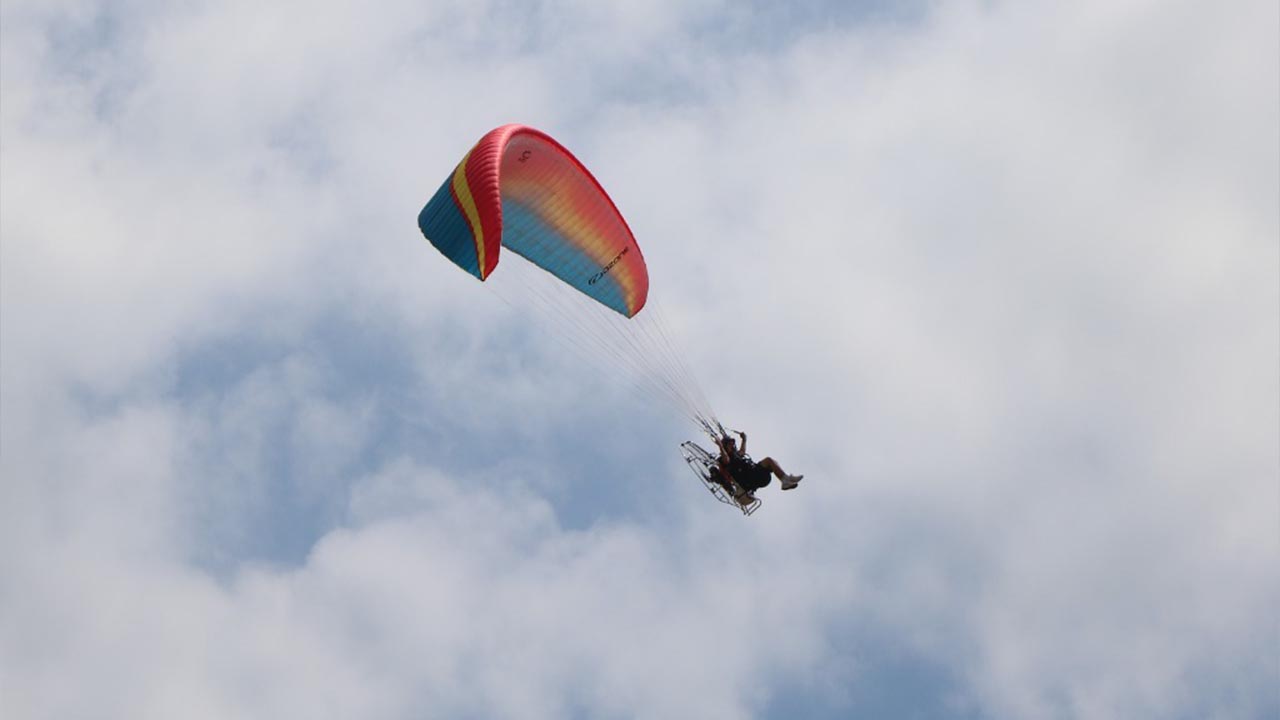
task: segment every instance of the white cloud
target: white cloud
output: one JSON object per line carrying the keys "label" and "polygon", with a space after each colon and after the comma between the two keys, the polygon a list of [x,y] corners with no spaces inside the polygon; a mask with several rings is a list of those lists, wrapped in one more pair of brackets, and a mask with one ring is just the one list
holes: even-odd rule
{"label": "white cloud", "polygon": [[[811,715],[844,716],[869,702],[868,676],[909,657],[889,712],[1017,717],[1251,717],[1275,711],[1277,538],[1280,177],[1277,10],[1267,2],[1217,10],[1163,3],[933,7],[917,19],[849,20],[774,28],[718,4],[446,4],[164,7],[70,3],[5,4],[1,51],[0,384],[0,710],[15,717],[371,717],[756,716],[796,701]],[[481,131],[515,119],[553,131],[593,167],[643,240],[667,308],[723,417],[808,480],[746,523],[704,497],[655,433],[573,400],[582,377],[547,360],[536,334],[511,345],[507,310],[433,254],[411,225],[418,207]],[[567,523],[565,493],[592,497],[612,480],[634,513],[586,500],[597,522]]]}

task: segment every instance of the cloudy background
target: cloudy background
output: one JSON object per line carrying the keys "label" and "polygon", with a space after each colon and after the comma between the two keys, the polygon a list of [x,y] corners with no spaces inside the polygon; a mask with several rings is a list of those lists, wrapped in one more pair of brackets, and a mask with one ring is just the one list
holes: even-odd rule
{"label": "cloudy background", "polygon": [[[0,11],[0,714],[7,718],[558,718],[562,717],[1259,718],[1280,716],[1280,167],[1280,12],[1274,2],[864,3],[596,2],[310,3],[5,0]],[[595,171],[637,231],[666,313],[720,416],[807,480],[748,519],[706,496],[674,449],[694,428],[641,402],[442,258],[416,231],[416,212],[482,132],[513,120],[551,131]]]}

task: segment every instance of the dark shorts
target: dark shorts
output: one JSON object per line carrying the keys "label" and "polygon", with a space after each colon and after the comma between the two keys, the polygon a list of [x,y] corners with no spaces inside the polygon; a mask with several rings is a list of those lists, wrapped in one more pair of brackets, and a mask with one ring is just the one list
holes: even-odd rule
{"label": "dark shorts", "polygon": [[752,491],[765,487],[770,483],[772,476],[770,471],[753,462],[744,461],[731,464],[730,473],[738,484],[745,490]]}

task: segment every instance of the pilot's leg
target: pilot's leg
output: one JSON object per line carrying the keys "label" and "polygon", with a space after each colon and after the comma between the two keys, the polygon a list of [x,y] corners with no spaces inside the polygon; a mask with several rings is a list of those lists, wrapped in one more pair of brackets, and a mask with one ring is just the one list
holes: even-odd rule
{"label": "pilot's leg", "polygon": [[777,462],[769,456],[756,463],[760,466],[770,471],[773,475],[779,479],[783,490],[789,490],[795,488],[804,475],[796,475],[794,476],[786,474]]}
{"label": "pilot's leg", "polygon": [[767,470],[780,480],[785,480],[788,476],[774,459],[770,457],[766,457],[756,463]]}

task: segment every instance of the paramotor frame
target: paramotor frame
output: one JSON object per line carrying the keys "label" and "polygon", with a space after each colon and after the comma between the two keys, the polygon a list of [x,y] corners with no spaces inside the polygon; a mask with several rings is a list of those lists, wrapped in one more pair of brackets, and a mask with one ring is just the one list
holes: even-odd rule
{"label": "paramotor frame", "polygon": [[702,482],[706,489],[721,502],[739,509],[745,515],[749,516],[763,504],[761,500],[753,497],[749,503],[744,504],[737,501],[734,496],[742,497],[746,492],[735,482],[729,481],[729,488],[719,478],[716,457],[692,441],[687,441],[681,444],[682,455],[689,466]]}

